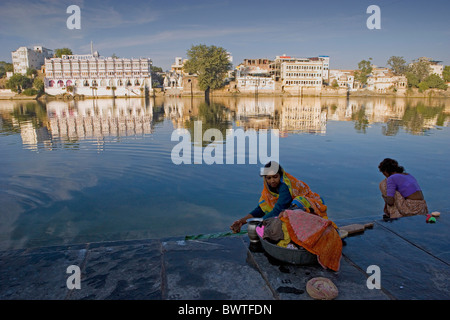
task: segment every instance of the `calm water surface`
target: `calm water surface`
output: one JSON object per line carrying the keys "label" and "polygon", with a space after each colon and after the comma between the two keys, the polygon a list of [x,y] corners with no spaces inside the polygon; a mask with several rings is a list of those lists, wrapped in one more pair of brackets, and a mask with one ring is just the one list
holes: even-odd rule
{"label": "calm water surface", "polygon": [[[226,129],[258,130],[263,129],[279,129],[279,161],[287,171],[305,182],[326,200],[330,219],[337,221],[354,217],[381,218],[383,205],[377,185],[384,178],[377,170],[378,163],[385,157],[393,157],[418,179],[431,211],[450,211],[448,192],[450,147],[450,100],[392,99],[379,98],[361,99],[329,98],[260,98],[213,98],[209,105],[200,99],[189,98],[94,100],[71,102],[52,101],[45,104],[36,102],[0,101],[0,249],[17,248],[96,241],[171,237],[228,231],[230,224],[250,211],[257,205],[262,186],[259,169],[263,164],[249,164],[250,150],[246,148],[246,164],[173,164],[171,156],[172,149],[180,142],[170,140],[174,130],[186,128],[194,136],[194,121],[201,120],[203,133],[210,128],[219,129],[225,138]],[[204,149],[211,141],[203,141]]]}

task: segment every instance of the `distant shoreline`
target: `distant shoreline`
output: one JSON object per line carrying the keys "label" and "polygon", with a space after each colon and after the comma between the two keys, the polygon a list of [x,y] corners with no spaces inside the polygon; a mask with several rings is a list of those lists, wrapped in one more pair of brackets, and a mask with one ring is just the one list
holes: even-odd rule
{"label": "distant shoreline", "polygon": [[[393,92],[381,93],[368,90],[360,90],[351,92],[335,90],[337,92],[330,92],[331,90],[322,91],[314,94],[308,93],[303,94],[272,92],[258,93],[258,94],[246,92],[246,93],[224,91],[224,90],[211,91],[210,97],[230,97],[234,98],[265,97],[280,97],[284,98],[295,97],[305,97],[326,98],[330,97],[339,98],[373,98],[377,97],[394,98],[450,98],[450,90],[446,91],[442,90],[431,89],[421,93],[417,90],[413,90],[401,92]],[[13,96],[0,94],[0,101],[15,100],[23,100],[56,101],[54,100],[66,101],[94,99],[144,99],[146,96],[130,96],[126,97],[122,96],[73,96],[69,95],[61,96],[53,96],[46,94],[39,96],[27,96],[17,94]],[[205,97],[203,93],[186,94],[172,95],[161,92],[156,92],[147,96],[147,98],[175,97],[184,98],[200,98]]]}

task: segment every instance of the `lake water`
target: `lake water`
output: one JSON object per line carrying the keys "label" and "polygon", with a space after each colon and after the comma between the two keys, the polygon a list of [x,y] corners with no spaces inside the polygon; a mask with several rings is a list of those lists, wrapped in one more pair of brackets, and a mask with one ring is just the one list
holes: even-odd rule
{"label": "lake water", "polygon": [[[353,218],[377,219],[382,217],[383,202],[377,186],[383,177],[376,167],[385,156],[396,159],[419,181],[431,211],[449,211],[450,110],[450,100],[367,98],[222,98],[214,97],[209,105],[201,99],[180,98],[93,100],[39,103],[34,101],[0,101],[0,249],[18,248],[86,242],[173,237],[229,231],[229,225],[256,207],[262,187],[259,169],[265,163],[249,163],[255,154],[249,147],[245,149],[245,164],[204,164],[173,164],[172,150],[182,141],[172,141],[172,134],[186,128],[194,141],[195,121],[202,121],[200,137],[209,129],[218,129],[225,141],[227,129],[261,134],[265,128],[279,137],[279,161],[286,171],[305,182],[326,200],[329,218],[336,221]],[[200,147],[194,143],[191,158],[194,163],[195,150],[203,152],[212,146],[207,138]],[[217,147],[227,147],[217,140]]]}

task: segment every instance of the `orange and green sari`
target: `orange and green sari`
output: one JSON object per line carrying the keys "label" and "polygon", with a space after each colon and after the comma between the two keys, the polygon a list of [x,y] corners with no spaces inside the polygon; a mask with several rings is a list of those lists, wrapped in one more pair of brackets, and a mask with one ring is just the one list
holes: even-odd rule
{"label": "orange and green sari", "polygon": [[[312,191],[306,183],[297,179],[288,173],[284,171],[282,177],[280,177],[281,183],[284,183],[289,189],[292,199],[292,205],[297,205],[298,208],[310,213],[314,213],[327,220],[327,207],[320,195]],[[278,200],[279,194],[271,191],[264,178],[264,187],[260,198],[259,205],[263,212],[266,214],[273,210],[275,205]]]}

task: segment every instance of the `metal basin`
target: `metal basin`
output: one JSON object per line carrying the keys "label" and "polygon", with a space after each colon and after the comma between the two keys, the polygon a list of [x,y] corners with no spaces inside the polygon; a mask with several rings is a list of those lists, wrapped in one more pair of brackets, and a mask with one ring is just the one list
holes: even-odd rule
{"label": "metal basin", "polygon": [[292,264],[301,265],[309,265],[317,263],[317,256],[311,253],[304,248],[292,249],[284,248],[271,243],[263,239],[257,234],[262,246],[267,253],[278,260]]}

